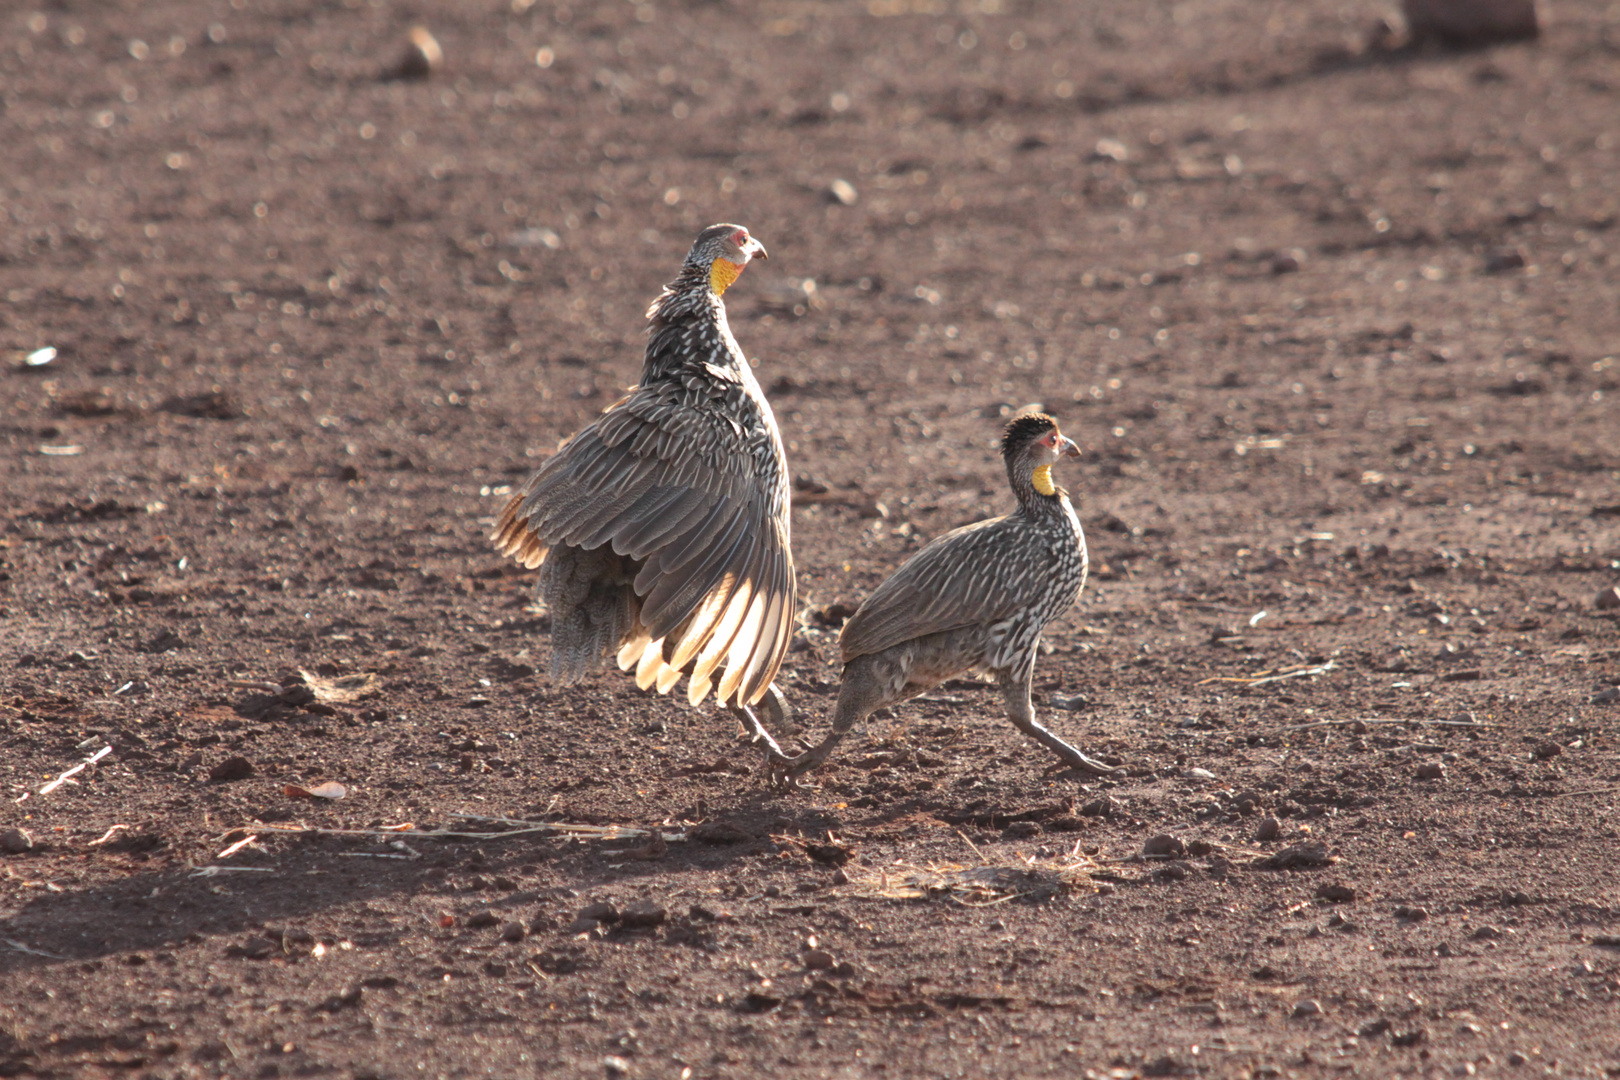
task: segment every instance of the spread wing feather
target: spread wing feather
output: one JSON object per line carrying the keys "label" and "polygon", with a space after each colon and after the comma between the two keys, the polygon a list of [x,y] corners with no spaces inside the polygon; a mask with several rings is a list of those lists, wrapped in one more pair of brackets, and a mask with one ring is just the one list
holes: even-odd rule
{"label": "spread wing feather", "polygon": [[558,543],[589,549],[609,544],[615,553],[643,562],[632,586],[643,602],[634,640],[648,643],[637,650],[630,639],[609,643],[621,660],[666,691],[677,676],[666,661],[693,662],[703,676],[694,675],[691,691],[708,690],[710,672],[723,663],[722,699],[752,703],[762,697],[789,646],[795,592],[791,557],[782,525],[775,518],[774,479],[751,476],[757,457],[736,420],[674,398],[680,387],[639,388],[578,434],[540,467],[503,513],[494,536],[502,552],[537,561]]}

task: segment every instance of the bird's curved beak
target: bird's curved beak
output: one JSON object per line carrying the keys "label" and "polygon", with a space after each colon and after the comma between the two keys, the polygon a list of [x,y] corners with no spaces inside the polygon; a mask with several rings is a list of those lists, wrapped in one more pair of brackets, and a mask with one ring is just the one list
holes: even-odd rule
{"label": "bird's curved beak", "polygon": [[1079,459],[1082,455],[1081,448],[1072,440],[1065,436],[1059,435],[1059,439],[1057,450],[1060,457],[1065,456]]}
{"label": "bird's curved beak", "polygon": [[755,258],[768,259],[768,254],[764,245],[756,238],[750,236],[741,249],[744,255],[750,259]]}

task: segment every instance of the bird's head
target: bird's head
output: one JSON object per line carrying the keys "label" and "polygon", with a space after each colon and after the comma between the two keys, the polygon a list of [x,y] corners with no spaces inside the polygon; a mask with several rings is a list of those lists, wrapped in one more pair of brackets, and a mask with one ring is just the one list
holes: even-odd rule
{"label": "bird's head", "polygon": [[1078,458],[1082,455],[1077,444],[1062,434],[1053,418],[1040,412],[1017,417],[1008,424],[1002,439],[1002,453],[1010,474],[1015,477],[1028,476],[1030,484],[1042,496],[1055,496],[1059,491],[1051,476],[1051,467],[1063,456]]}
{"label": "bird's head", "polygon": [[768,257],[764,245],[749,234],[747,229],[739,225],[724,223],[708,227],[699,234],[686,259],[687,269],[704,272],[715,295],[722,295],[737,278],[755,256],[763,259]]}

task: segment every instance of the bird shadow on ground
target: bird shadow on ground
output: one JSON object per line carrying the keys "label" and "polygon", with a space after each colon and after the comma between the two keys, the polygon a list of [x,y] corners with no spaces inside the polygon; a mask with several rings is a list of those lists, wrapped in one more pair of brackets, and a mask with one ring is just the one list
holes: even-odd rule
{"label": "bird shadow on ground", "polygon": [[[783,808],[769,791],[760,791],[695,826],[666,826],[659,830],[680,840],[649,846],[645,830],[627,830],[628,835],[584,838],[501,832],[444,840],[388,834],[340,835],[320,830],[261,833],[257,846],[227,864],[201,867],[172,863],[88,888],[65,890],[37,881],[44,891],[0,923],[0,974],[117,956],[139,965],[148,951],[160,952],[215,937],[251,932],[269,941],[281,941],[285,928],[369,900],[414,895],[433,913],[420,913],[434,925],[460,926],[468,915],[488,909],[512,920],[537,907],[568,907],[576,896],[635,883],[643,877],[710,873],[784,850],[775,837],[825,838],[835,821],[819,808]],[[426,927],[367,924],[339,928],[347,938],[361,933],[376,945]],[[25,864],[15,868],[30,878]]]}

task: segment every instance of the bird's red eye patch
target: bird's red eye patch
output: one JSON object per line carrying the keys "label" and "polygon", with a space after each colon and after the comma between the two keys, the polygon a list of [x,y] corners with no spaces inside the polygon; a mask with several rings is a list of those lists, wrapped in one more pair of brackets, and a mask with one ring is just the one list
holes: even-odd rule
{"label": "bird's red eye patch", "polygon": [[740,229],[732,236],[732,242],[740,248],[744,246],[749,239],[749,235],[745,229]]}

